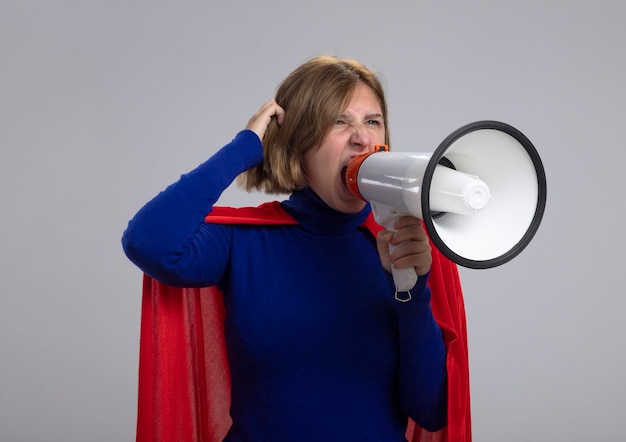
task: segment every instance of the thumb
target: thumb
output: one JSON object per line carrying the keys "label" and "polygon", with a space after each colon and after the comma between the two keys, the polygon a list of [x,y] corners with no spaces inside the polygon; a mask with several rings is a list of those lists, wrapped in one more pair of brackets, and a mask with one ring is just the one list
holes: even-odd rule
{"label": "thumb", "polygon": [[391,272],[391,264],[389,258],[389,244],[393,237],[393,232],[382,230],[377,234],[376,239],[377,248],[383,268],[389,272]]}

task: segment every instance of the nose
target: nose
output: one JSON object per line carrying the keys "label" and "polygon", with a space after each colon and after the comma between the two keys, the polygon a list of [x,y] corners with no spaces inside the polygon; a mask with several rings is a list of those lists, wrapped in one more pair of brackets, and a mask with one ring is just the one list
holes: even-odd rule
{"label": "nose", "polygon": [[350,139],[351,143],[360,150],[370,150],[373,148],[372,141],[372,137],[368,130],[364,127],[360,125],[353,125],[353,132]]}

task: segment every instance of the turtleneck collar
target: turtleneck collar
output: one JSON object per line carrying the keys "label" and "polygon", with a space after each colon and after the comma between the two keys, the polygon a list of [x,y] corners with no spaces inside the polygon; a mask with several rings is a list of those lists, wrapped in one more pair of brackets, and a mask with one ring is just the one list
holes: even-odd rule
{"label": "turtleneck collar", "polygon": [[360,212],[352,214],[340,212],[330,207],[316,194],[309,187],[292,193],[289,199],[282,203],[282,207],[305,229],[313,233],[323,235],[339,235],[347,233],[356,229],[363,223],[372,210],[368,202]]}

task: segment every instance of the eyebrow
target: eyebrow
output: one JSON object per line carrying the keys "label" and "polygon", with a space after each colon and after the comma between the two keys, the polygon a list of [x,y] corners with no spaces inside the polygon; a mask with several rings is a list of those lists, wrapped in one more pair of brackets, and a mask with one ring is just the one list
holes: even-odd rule
{"label": "eyebrow", "polygon": [[[379,113],[371,113],[373,114],[368,114],[364,116],[364,119],[367,120],[380,118],[381,120],[383,117],[383,115]],[[340,114],[337,118],[348,120],[348,121],[352,120],[351,116],[350,116],[346,114]]]}

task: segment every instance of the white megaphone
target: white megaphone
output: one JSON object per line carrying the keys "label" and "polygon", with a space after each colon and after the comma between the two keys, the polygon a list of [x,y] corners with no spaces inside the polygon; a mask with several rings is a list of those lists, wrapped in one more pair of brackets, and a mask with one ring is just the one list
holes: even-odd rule
{"label": "white megaphone", "polygon": [[[428,234],[435,245],[447,258],[462,266],[477,269],[491,268],[505,263],[517,256],[529,243],[539,227],[546,204],[546,176],[540,157],[532,144],[521,132],[509,125],[496,121],[479,121],[462,127],[448,136],[432,154],[389,152],[386,146],[352,159],[345,171],[345,183],[353,193],[371,204],[376,221],[388,230],[393,230],[393,221],[402,216],[409,215],[422,219]],[[418,282],[414,269],[393,269],[393,277],[397,292],[407,292]],[[411,296],[400,298],[396,292],[396,299],[408,300]]]}

